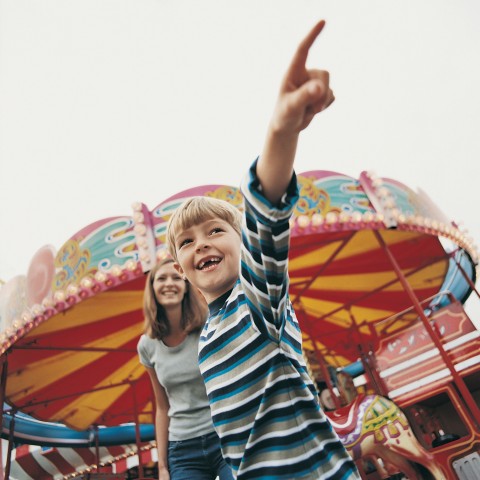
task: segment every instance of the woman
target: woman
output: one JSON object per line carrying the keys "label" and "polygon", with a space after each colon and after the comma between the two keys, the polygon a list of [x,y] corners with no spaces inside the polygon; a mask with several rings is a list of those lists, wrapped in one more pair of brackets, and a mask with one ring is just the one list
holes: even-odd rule
{"label": "woman", "polygon": [[222,480],[233,480],[230,468],[222,457],[218,438],[214,430],[204,384],[198,366],[198,346],[199,336],[207,314],[207,305],[198,292],[189,286],[174,268],[172,259],[167,258],[154,267],[148,275],[144,293],[144,313],[145,317],[144,330],[137,347],[141,363],[145,366],[152,383],[156,404],[155,426],[158,454],[158,480],[214,480],[217,476]]}

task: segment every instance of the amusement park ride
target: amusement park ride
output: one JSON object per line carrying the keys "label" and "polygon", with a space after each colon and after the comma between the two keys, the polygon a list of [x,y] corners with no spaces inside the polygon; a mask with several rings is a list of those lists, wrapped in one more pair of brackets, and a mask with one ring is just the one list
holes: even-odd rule
{"label": "amusement park ride", "polygon": [[[319,397],[333,425],[358,466],[364,480],[392,478],[480,480],[480,334],[462,306],[475,289],[477,253],[470,239],[442,214],[424,193],[413,191],[401,183],[363,172],[358,180],[335,172],[314,171],[299,174],[300,198],[291,222],[290,294],[304,337],[304,354],[319,391]],[[165,228],[172,211],[188,196],[203,195],[224,199],[241,208],[242,196],[234,187],[208,185],[181,192],[150,211],[145,204],[134,204],[132,215],[98,220],[74,234],[57,253],[50,247],[42,247],[33,257],[27,275],[14,278],[1,289],[0,351],[2,364],[3,436],[12,442],[53,447],[36,455],[43,461],[23,461],[18,452],[13,463],[7,456],[6,478],[98,478],[122,478],[118,464],[140,448],[139,477],[144,476],[145,451],[154,449],[152,394],[148,377],[137,359],[136,345],[142,328],[142,298],[146,272],[165,254]],[[65,447],[74,448],[79,458],[88,449],[92,458],[67,467]],[[122,445],[132,447],[102,455],[107,447]],[[63,473],[54,476],[46,466],[48,462]],[[98,477],[85,477],[94,471]]]}

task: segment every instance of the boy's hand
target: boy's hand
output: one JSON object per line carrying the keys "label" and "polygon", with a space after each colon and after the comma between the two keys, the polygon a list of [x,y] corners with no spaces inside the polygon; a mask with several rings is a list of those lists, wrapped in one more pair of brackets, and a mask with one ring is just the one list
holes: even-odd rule
{"label": "boy's hand", "polygon": [[272,120],[271,127],[274,132],[288,134],[298,133],[307,127],[315,115],[329,106],[334,100],[334,95],[329,86],[329,72],[322,70],[307,70],[306,65],[309,50],[325,25],[325,21],[318,22],[300,44],[282,81],[278,99]]}
{"label": "boy's hand", "polygon": [[272,204],[276,205],[284,194],[291,180],[299,133],[309,125],[315,115],[329,106],[334,100],[334,95],[329,86],[329,75],[327,71],[319,70],[307,70],[306,61],[310,48],[326,23],[322,20],[315,26],[300,44],[283,79],[278,98],[268,130],[263,151],[257,164],[257,175],[262,187],[263,194]]}

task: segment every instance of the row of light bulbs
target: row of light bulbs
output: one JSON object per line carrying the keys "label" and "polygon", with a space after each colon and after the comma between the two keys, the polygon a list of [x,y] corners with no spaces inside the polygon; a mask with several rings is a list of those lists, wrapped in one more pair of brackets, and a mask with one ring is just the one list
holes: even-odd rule
{"label": "row of light bulbs", "polygon": [[472,237],[467,235],[468,231],[462,231],[452,224],[446,224],[440,221],[419,215],[404,215],[397,207],[394,197],[381,178],[377,177],[373,172],[367,172],[367,176],[379,202],[382,212],[367,211],[362,213],[358,211],[348,212],[329,212],[324,215],[316,213],[310,217],[306,215],[300,215],[291,219],[290,224],[292,230],[296,229],[298,233],[347,230],[345,229],[361,229],[367,227],[381,227],[390,223],[403,230],[415,230],[448,238],[467,251],[476,264],[479,257],[478,250]]}
{"label": "row of light bulbs", "polygon": [[[334,212],[329,212],[324,216],[317,213],[309,217],[305,215],[301,215],[290,220],[290,225],[292,229],[299,233],[345,230],[350,228],[355,229],[360,229],[368,226],[373,227],[383,225],[384,215],[380,213],[364,212],[366,213],[354,212],[351,214],[344,212],[338,214]],[[417,215],[405,215],[394,212],[393,214],[399,228],[403,230],[415,230],[438,235],[443,236],[452,240],[467,251],[471,255],[475,262],[478,260],[478,249],[472,237],[467,235],[467,231],[461,231],[453,225],[447,225],[442,222]]]}
{"label": "row of light bulbs", "polygon": [[[120,460],[137,455],[137,451],[136,448],[124,453],[124,454],[113,457],[109,460],[105,462],[100,462],[99,465],[94,464],[90,466],[67,475],[63,476],[63,480],[69,480],[83,475],[86,473],[94,472],[100,467],[106,467],[111,465]],[[155,441],[149,444],[140,448],[140,452],[148,451],[156,447]]]}
{"label": "row of light bulbs", "polygon": [[24,310],[19,318],[15,319],[10,326],[0,333],[0,354],[2,354],[23,335],[44,321],[60,311],[64,310],[87,298],[107,289],[120,282],[123,282],[142,273],[142,269],[135,260],[129,259],[125,264],[123,268],[118,265],[114,265],[109,271],[98,270],[93,276],[87,275],[80,280],[79,285],[73,284],[68,285],[65,289],[56,290],[53,294],[44,298],[41,304],[36,304]]}

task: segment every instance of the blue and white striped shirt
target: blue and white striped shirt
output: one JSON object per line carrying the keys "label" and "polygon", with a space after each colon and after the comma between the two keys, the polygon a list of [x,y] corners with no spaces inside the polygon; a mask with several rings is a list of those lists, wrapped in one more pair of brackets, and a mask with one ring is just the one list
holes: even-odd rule
{"label": "blue and white striped shirt", "polygon": [[254,163],[242,186],[245,203],[245,215],[242,233],[241,266],[240,276],[232,290],[210,304],[210,316],[201,335],[199,350],[200,367],[207,389],[214,425],[220,437],[223,454],[237,479],[313,479],[359,479],[356,467],[319,407],[316,391],[306,369],[301,346],[301,333],[288,294],[288,279],[289,219],[298,197],[295,175],[279,207],[272,206],[261,194]]}

